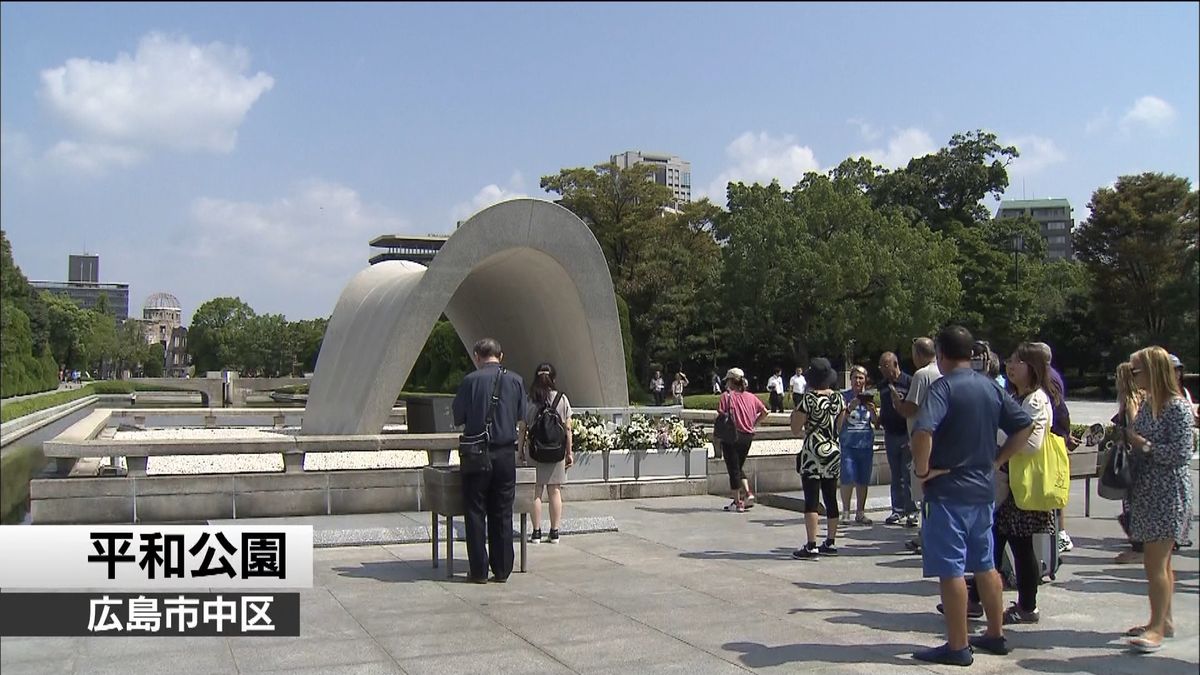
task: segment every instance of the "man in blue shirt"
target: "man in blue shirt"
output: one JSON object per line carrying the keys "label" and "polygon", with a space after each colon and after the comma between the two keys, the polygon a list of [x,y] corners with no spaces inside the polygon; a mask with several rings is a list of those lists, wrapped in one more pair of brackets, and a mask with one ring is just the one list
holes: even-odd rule
{"label": "man in blue shirt", "polygon": [[[1032,430],[1032,419],[989,378],[970,368],[974,339],[962,326],[947,326],[936,339],[938,368],[944,376],[933,384],[913,426],[912,449],[916,478],[924,483],[923,564],[925,576],[938,576],[949,640],[945,645],[913,654],[919,660],[963,666],[973,663],[972,646],[997,654],[1008,654],[1002,627],[1002,581],[994,568],[991,530],[993,513],[995,469],[1026,444]],[[967,589],[964,577],[966,571],[973,572],[988,621],[986,633],[967,639]],[[998,428],[1008,435],[1004,446],[997,452],[996,440]]]}

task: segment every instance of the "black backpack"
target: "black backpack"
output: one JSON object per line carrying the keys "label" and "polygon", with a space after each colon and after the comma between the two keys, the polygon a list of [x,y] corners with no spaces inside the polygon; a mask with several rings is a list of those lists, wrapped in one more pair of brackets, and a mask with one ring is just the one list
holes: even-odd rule
{"label": "black backpack", "polygon": [[731,444],[736,441],[738,432],[734,420],[732,412],[732,402],[730,399],[730,408],[725,412],[718,412],[714,425],[714,431],[719,441],[725,444]]}
{"label": "black backpack", "polygon": [[566,428],[565,423],[557,409],[558,404],[563,396],[562,392],[558,392],[552,403],[543,406],[534,420],[530,432],[531,441],[530,446],[530,455],[535,461],[543,463],[554,463],[564,460],[566,451]]}

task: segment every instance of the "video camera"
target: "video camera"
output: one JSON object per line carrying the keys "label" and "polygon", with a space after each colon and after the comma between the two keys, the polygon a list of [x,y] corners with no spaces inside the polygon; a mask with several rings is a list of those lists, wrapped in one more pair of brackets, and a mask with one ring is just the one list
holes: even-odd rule
{"label": "video camera", "polygon": [[992,353],[989,343],[985,341],[975,341],[972,349],[971,364],[972,369],[976,371],[984,374],[988,373]]}

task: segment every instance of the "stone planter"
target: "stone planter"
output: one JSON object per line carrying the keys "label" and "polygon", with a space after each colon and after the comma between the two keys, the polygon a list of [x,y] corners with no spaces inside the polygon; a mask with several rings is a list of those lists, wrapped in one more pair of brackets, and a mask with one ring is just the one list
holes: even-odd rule
{"label": "stone planter", "polygon": [[606,452],[608,470],[606,479],[610,482],[626,480],[637,480],[637,473],[638,455],[646,451],[611,450]]}
{"label": "stone planter", "polygon": [[608,481],[672,479],[707,476],[707,450],[702,448],[684,450],[676,449],[632,450],[612,450],[607,453]]}
{"label": "stone planter", "polygon": [[574,462],[567,474],[569,482],[604,482],[607,461],[606,452],[583,452],[575,451],[574,456]]}

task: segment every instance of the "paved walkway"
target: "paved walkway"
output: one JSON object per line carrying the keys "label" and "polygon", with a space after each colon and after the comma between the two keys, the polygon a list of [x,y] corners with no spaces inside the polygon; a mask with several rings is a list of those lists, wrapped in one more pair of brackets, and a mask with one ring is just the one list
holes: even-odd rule
{"label": "paved walkway", "polygon": [[[802,539],[801,514],[760,506],[745,514],[724,513],[720,496],[674,498],[568,504],[569,516],[614,516],[620,532],[564,536],[561,544],[531,546],[531,572],[514,575],[508,584],[480,586],[444,579],[444,571],[430,569],[427,544],[318,549],[315,553],[315,587],[302,593],[302,638],[128,638],[4,639],[0,645],[3,673],[277,672],[300,673],[679,673],[812,672],[825,673],[964,672],[912,661],[911,651],[942,642],[943,621],[935,611],[936,583],[920,578],[920,559],[900,551],[909,529],[880,526],[853,528],[841,539],[842,555],[813,562],[792,561],[789,553]],[[1008,633],[1016,651],[1006,658],[977,654],[973,673],[1196,673],[1200,659],[1197,550],[1193,547],[1177,559],[1176,617],[1179,635],[1154,656],[1127,654],[1118,633],[1147,617],[1146,587],[1140,568],[1110,563],[1121,544],[1115,502],[1096,501],[1092,519],[1082,518],[1082,499],[1075,499],[1068,525],[1078,548],[1068,555],[1057,581],[1041,588],[1042,624],[1014,628]]]}

